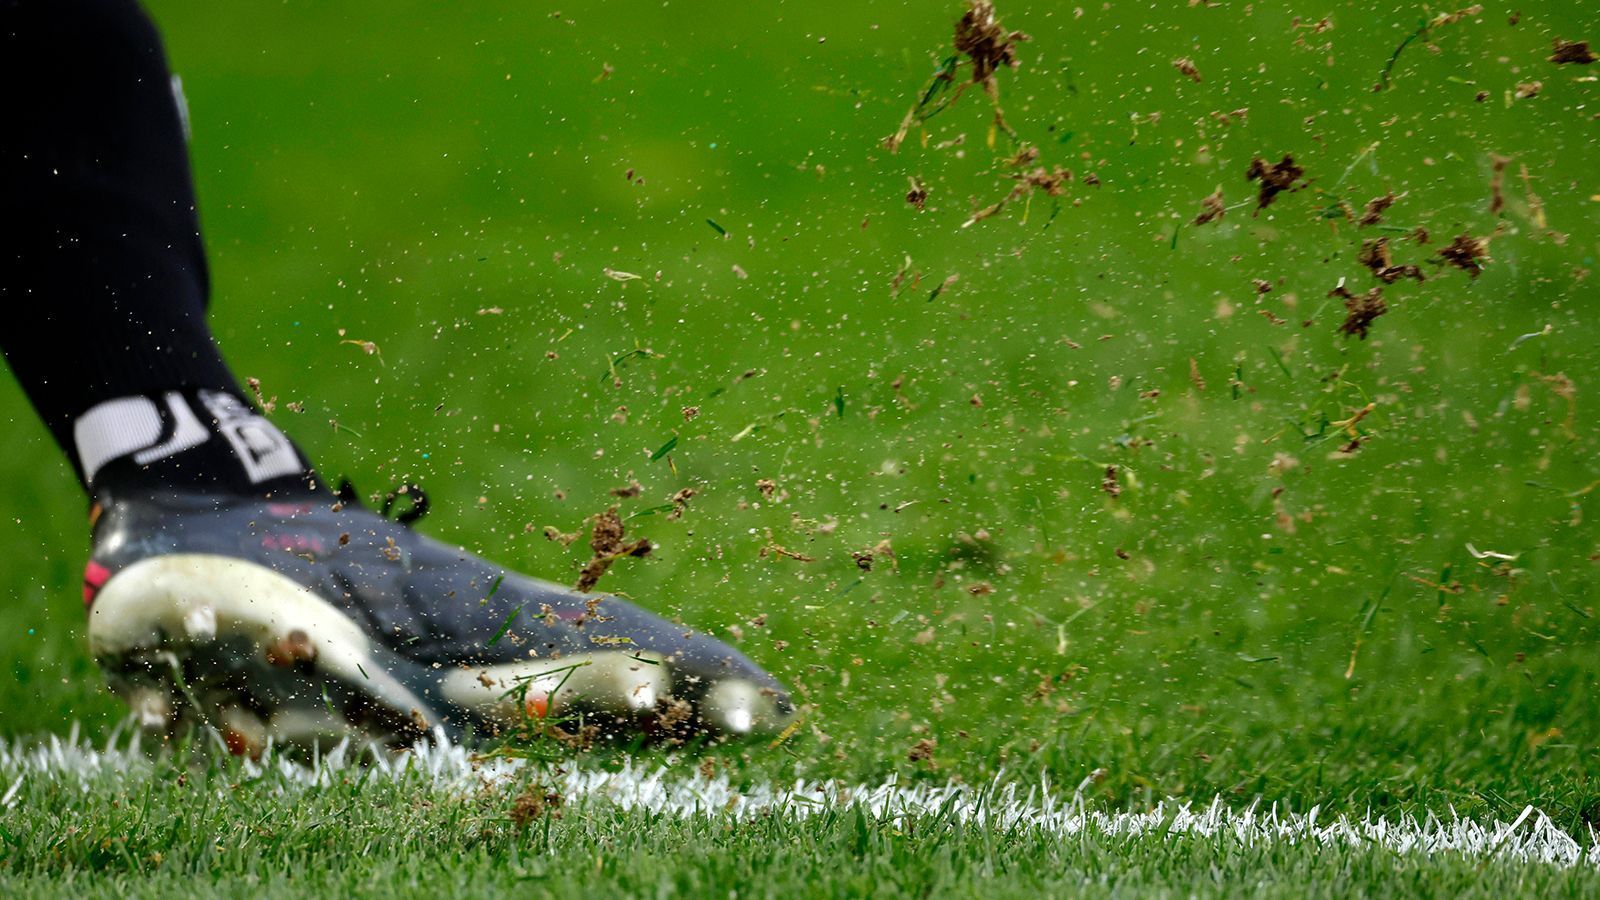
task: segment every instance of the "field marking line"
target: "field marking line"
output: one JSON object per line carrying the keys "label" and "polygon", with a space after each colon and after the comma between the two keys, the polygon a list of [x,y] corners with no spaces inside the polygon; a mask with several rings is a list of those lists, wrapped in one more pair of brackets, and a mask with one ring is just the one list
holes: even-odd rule
{"label": "field marking line", "polygon": [[[686,776],[663,767],[635,767],[631,763],[616,771],[575,768],[560,770],[551,786],[570,802],[593,801],[681,817],[726,816],[738,820],[775,813],[801,819],[837,808],[857,808],[879,821],[925,816],[1006,830],[1027,829],[1061,836],[1110,838],[1177,836],[1230,839],[1248,847],[1273,843],[1385,848],[1398,854],[1454,854],[1486,860],[1600,868],[1600,840],[1591,832],[1587,849],[1537,808],[1529,805],[1512,821],[1466,819],[1450,809],[1449,816],[1323,816],[1319,807],[1300,814],[1255,802],[1240,810],[1227,806],[1219,796],[1204,806],[1169,799],[1148,810],[1109,811],[1089,808],[1080,791],[1059,795],[1046,783],[1028,786],[999,780],[983,786],[913,784],[848,785],[797,780],[791,785],[757,784],[738,788],[724,777]],[[410,752],[393,754],[343,743],[306,764],[269,754],[260,761],[243,763],[249,778],[278,774],[286,787],[319,787],[334,784],[352,769],[398,781],[415,778],[444,789],[474,790],[513,783],[524,767],[520,760],[480,757],[449,743],[420,744]],[[85,792],[104,780],[136,779],[153,771],[155,763],[141,749],[139,736],[113,736],[99,749],[79,737],[76,725],[69,734],[32,742],[0,741],[0,779],[15,778],[0,801],[0,807],[12,807],[25,780],[78,781]]]}

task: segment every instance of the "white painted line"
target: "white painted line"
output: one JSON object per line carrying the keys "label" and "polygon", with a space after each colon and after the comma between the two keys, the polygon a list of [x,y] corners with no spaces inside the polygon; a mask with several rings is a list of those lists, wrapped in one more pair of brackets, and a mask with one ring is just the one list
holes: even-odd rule
{"label": "white painted line", "polygon": [[[831,808],[855,805],[877,820],[930,815],[1003,829],[1032,829],[1067,837],[1086,834],[1108,837],[1178,835],[1227,838],[1247,846],[1270,843],[1383,848],[1402,854],[1454,854],[1485,859],[1600,868],[1600,844],[1591,832],[1587,848],[1530,805],[1512,822],[1474,820],[1449,813],[1444,817],[1322,816],[1316,808],[1303,815],[1254,804],[1242,810],[1225,806],[1220,798],[1202,806],[1168,800],[1150,810],[1112,812],[1090,809],[1076,792],[1062,796],[1045,785],[1031,787],[999,782],[983,787],[880,784],[852,786],[798,782],[794,786],[761,785],[740,789],[723,778],[687,777],[664,768],[646,769],[629,766],[619,771],[568,769],[551,785],[571,803],[592,801],[680,816],[727,816],[739,819],[767,813],[803,818]],[[419,778],[440,787],[470,789],[509,782],[523,768],[519,760],[478,759],[464,749],[446,744],[421,745],[411,752],[394,754],[342,744],[307,765],[273,756],[244,766],[251,777],[277,772],[286,785],[324,785],[357,766],[372,774],[395,779]],[[0,781],[15,778],[0,805],[11,805],[25,778],[80,782],[85,791],[106,780],[136,779],[152,771],[152,761],[140,751],[139,740],[113,738],[101,749],[80,739],[75,726],[70,735],[30,744],[0,742]]]}

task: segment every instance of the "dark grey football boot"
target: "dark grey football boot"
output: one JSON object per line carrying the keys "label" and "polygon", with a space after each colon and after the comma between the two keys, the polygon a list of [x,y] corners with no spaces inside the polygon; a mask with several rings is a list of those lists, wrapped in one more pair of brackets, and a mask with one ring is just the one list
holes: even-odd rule
{"label": "dark grey football boot", "polygon": [[491,736],[532,716],[575,712],[612,733],[743,735],[781,730],[795,711],[782,685],[734,648],[605,594],[583,594],[519,574],[414,532],[349,500],[276,502],[194,493],[150,499],[102,497],[85,587],[91,649],[115,689],[147,728],[170,733],[187,721],[212,725],[235,753],[256,754],[268,740],[304,746],[354,734],[401,746],[439,730],[456,740]]}

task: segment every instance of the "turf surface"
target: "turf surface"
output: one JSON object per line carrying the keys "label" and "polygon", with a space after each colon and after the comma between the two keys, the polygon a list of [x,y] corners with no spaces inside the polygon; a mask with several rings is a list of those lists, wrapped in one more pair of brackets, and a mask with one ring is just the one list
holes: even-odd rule
{"label": "turf surface", "polygon": [[[543,575],[574,579],[584,555],[542,535],[577,530],[633,478],[645,489],[622,510],[660,552],[615,568],[603,585],[734,640],[797,688],[808,724],[785,742],[711,751],[743,779],[1081,780],[1107,808],[1143,807],[1167,796],[1365,813],[1446,811],[1506,819],[1533,803],[1583,841],[1600,813],[1596,716],[1596,427],[1588,409],[1600,369],[1590,295],[1600,232],[1595,66],[1550,64],[1552,39],[1600,38],[1600,13],[1553,0],[1428,24],[1438,11],[1387,1],[1300,9],[1265,3],[1161,10],[1009,2],[1002,21],[1032,36],[998,80],[1006,120],[1045,167],[1073,170],[1059,198],[1037,189],[969,228],[962,223],[1013,190],[1015,146],[974,89],[889,153],[883,145],[946,56],[959,5],[838,3],[698,9],[627,1],[548,12],[517,4],[152,4],[187,94],[221,345],[322,468],[372,490],[416,480],[435,498],[426,530]],[[531,876],[552,892],[610,889],[852,892],[884,879],[906,891],[971,891],[987,873],[1018,894],[1106,878],[1106,889],[1416,891],[1594,890],[1594,875],[1280,849],[1222,854],[1191,845],[1090,849],[871,829],[864,849],[848,824],[773,825],[771,834],[600,811],[552,823],[547,844],[508,831],[501,795],[414,805],[403,794],[305,794],[287,815],[276,792],[245,785],[130,855],[95,850],[87,834],[113,835],[129,799],[32,788],[5,815],[3,869],[35,891],[78,890],[98,867],[118,872],[105,891],[232,890],[249,882],[406,892],[450,880],[509,889]],[[76,595],[85,548],[82,495],[14,385],[2,384],[0,410],[12,424],[1,531],[13,604],[0,635],[0,729],[10,735],[109,730],[121,715],[86,657]],[[1363,340],[1342,334],[1341,281],[1357,297],[1380,284],[1359,256],[1374,237],[1427,277],[1383,286],[1388,308]],[[1259,212],[1250,162],[1288,154],[1306,175]],[[215,856],[196,837],[283,815],[273,840]],[[1478,277],[1435,256],[1461,234],[1490,239]],[[189,809],[215,775],[150,790],[155,810]],[[1397,194],[1379,225],[1357,227],[1365,203]],[[685,486],[697,491],[682,519],[661,510]],[[1226,216],[1193,224],[1220,185]],[[913,178],[930,190],[923,211],[905,201]],[[372,853],[352,835],[387,828]],[[50,847],[68,817],[81,831]]]}

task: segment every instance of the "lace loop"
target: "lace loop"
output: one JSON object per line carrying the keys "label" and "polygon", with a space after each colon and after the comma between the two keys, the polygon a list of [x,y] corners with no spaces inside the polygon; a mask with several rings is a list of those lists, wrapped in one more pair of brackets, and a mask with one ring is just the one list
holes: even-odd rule
{"label": "lace loop", "polygon": [[[409,526],[424,517],[430,508],[430,503],[424,491],[416,484],[406,482],[385,493],[379,512],[382,517],[389,518],[400,524]],[[335,495],[341,503],[365,506],[361,501],[358,493],[350,479],[342,478]],[[411,501],[408,506],[392,516],[391,513],[402,495]]]}

